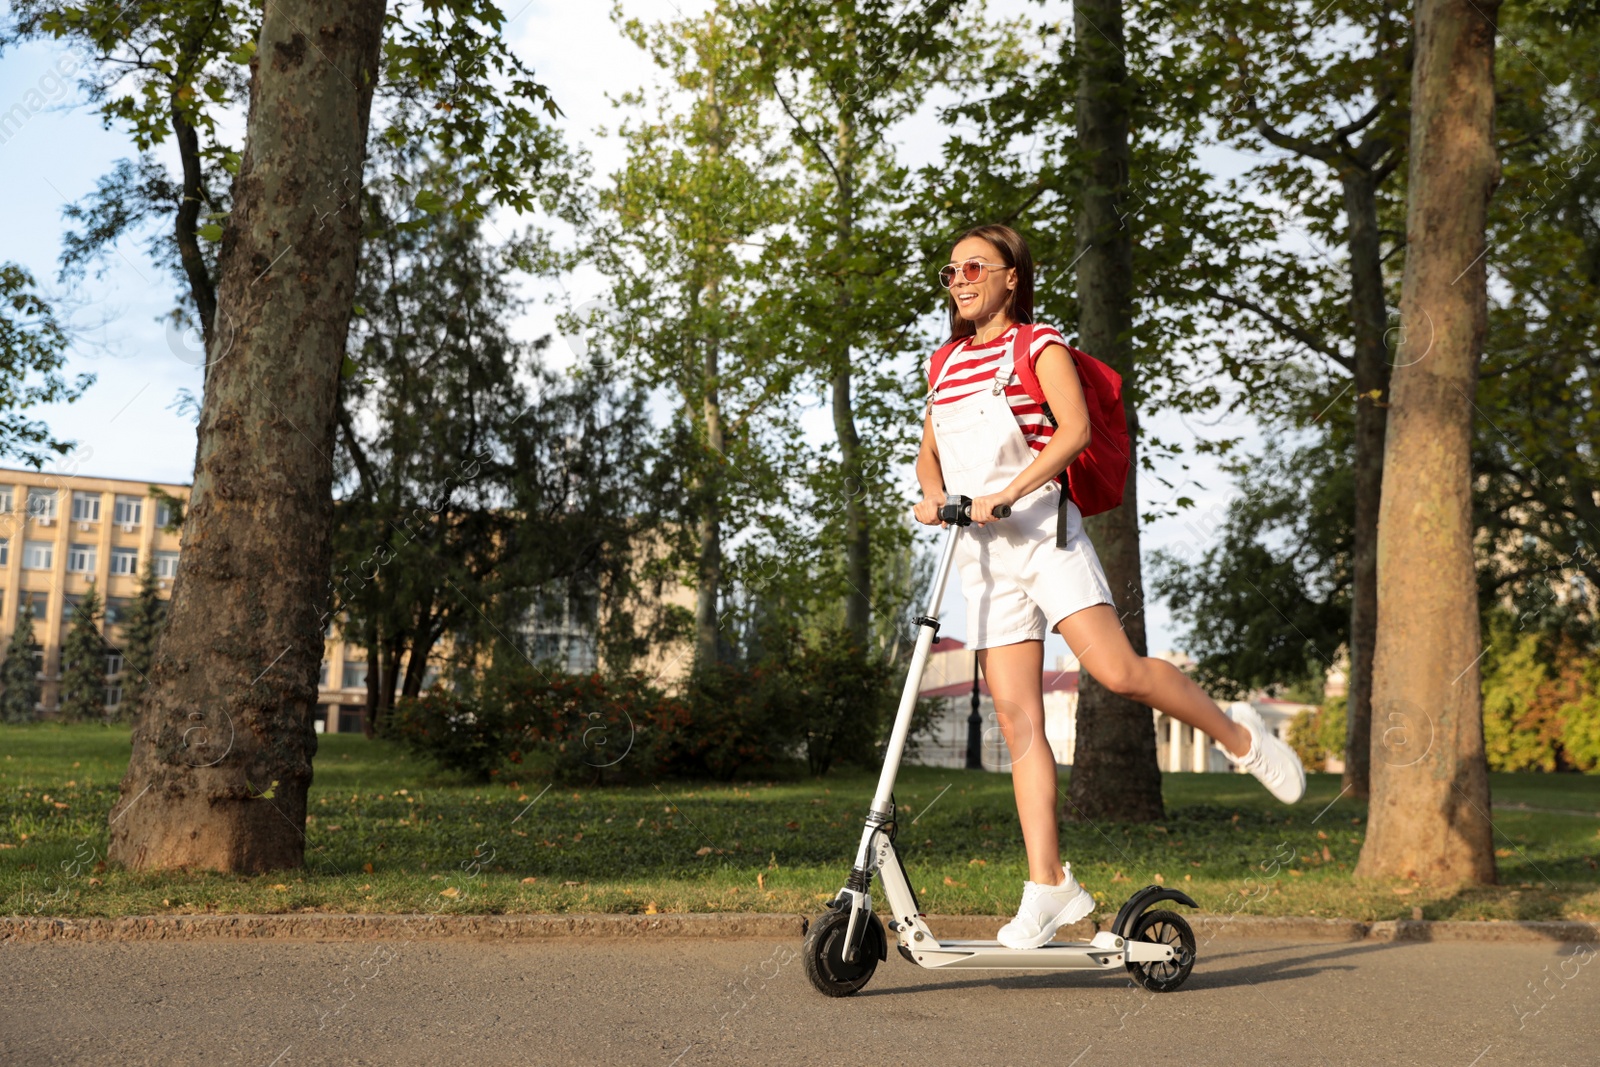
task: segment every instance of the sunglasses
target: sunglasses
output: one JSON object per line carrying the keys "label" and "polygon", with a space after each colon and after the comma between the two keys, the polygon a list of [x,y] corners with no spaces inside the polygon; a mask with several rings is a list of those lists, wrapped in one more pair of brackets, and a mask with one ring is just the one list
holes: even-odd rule
{"label": "sunglasses", "polygon": [[953,285],[958,272],[964,281],[974,283],[981,281],[990,269],[1001,270],[1010,268],[1005,264],[984,262],[976,258],[971,258],[959,264],[948,264],[939,270],[938,274],[942,287],[949,288]]}

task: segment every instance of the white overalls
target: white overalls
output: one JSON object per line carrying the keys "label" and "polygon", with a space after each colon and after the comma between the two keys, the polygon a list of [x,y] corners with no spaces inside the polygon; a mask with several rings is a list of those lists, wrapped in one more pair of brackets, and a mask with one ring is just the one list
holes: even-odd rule
{"label": "white overalls", "polygon": [[[1009,517],[967,527],[960,533],[954,559],[968,605],[968,648],[979,649],[1042,638],[1064,618],[1088,606],[1114,603],[1106,577],[1085,531],[1077,504],[1068,501],[1067,545],[1056,547],[1058,495],[1065,488],[1053,479],[1017,500]],[[1015,376],[1011,345],[1006,345],[992,386],[945,404],[932,404],[933,427],[947,495],[975,497],[1003,491],[1037,456],[1024,437],[1003,388]]]}

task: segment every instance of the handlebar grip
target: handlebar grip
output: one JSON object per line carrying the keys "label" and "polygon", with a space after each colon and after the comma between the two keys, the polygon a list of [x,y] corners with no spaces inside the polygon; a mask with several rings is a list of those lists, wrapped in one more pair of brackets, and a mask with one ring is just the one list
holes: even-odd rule
{"label": "handlebar grip", "polygon": [[[946,504],[940,508],[939,517],[942,522],[965,526],[971,524],[971,499],[961,495],[955,501]],[[1009,505],[1001,505],[992,509],[992,518],[1005,518],[1011,516],[1012,510]]]}

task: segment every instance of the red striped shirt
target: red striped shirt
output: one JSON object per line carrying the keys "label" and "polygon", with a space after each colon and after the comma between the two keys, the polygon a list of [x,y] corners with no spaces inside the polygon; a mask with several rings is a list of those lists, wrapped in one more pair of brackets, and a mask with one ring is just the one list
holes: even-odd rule
{"label": "red striped shirt", "polygon": [[[947,358],[939,379],[933,386],[939,392],[934,405],[950,403],[982,390],[991,389],[1001,355],[1013,346],[1017,326],[1013,326],[997,337],[981,345],[972,345],[970,336]],[[1056,429],[1045,417],[1041,406],[1029,396],[1015,375],[1004,391],[1026,442],[1036,453],[1042,451]],[[1055,327],[1035,324],[1031,348],[1027,356],[1030,366],[1035,366],[1039,356],[1050,344],[1067,345],[1063,336]]]}

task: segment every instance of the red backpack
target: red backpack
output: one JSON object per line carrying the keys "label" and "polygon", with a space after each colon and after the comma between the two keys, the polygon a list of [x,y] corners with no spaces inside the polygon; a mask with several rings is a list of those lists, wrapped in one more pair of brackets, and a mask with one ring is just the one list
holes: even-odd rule
{"label": "red backpack", "polygon": [[[1121,506],[1129,470],[1129,438],[1121,396],[1121,376],[1107,364],[1071,346],[1066,346],[1075,366],[1088,410],[1091,438],[1090,445],[1074,459],[1065,471],[1067,486],[1058,524],[1058,546],[1065,545],[1066,517],[1065,501],[1070,497],[1084,517],[1099,514]],[[1027,395],[1038,403],[1052,426],[1058,425],[1038,381],[1030,354],[1034,329],[1032,324],[1018,325],[1013,350],[1013,368]],[[936,382],[949,356],[967,339],[961,338],[946,343],[935,352],[929,366],[929,389]]]}

